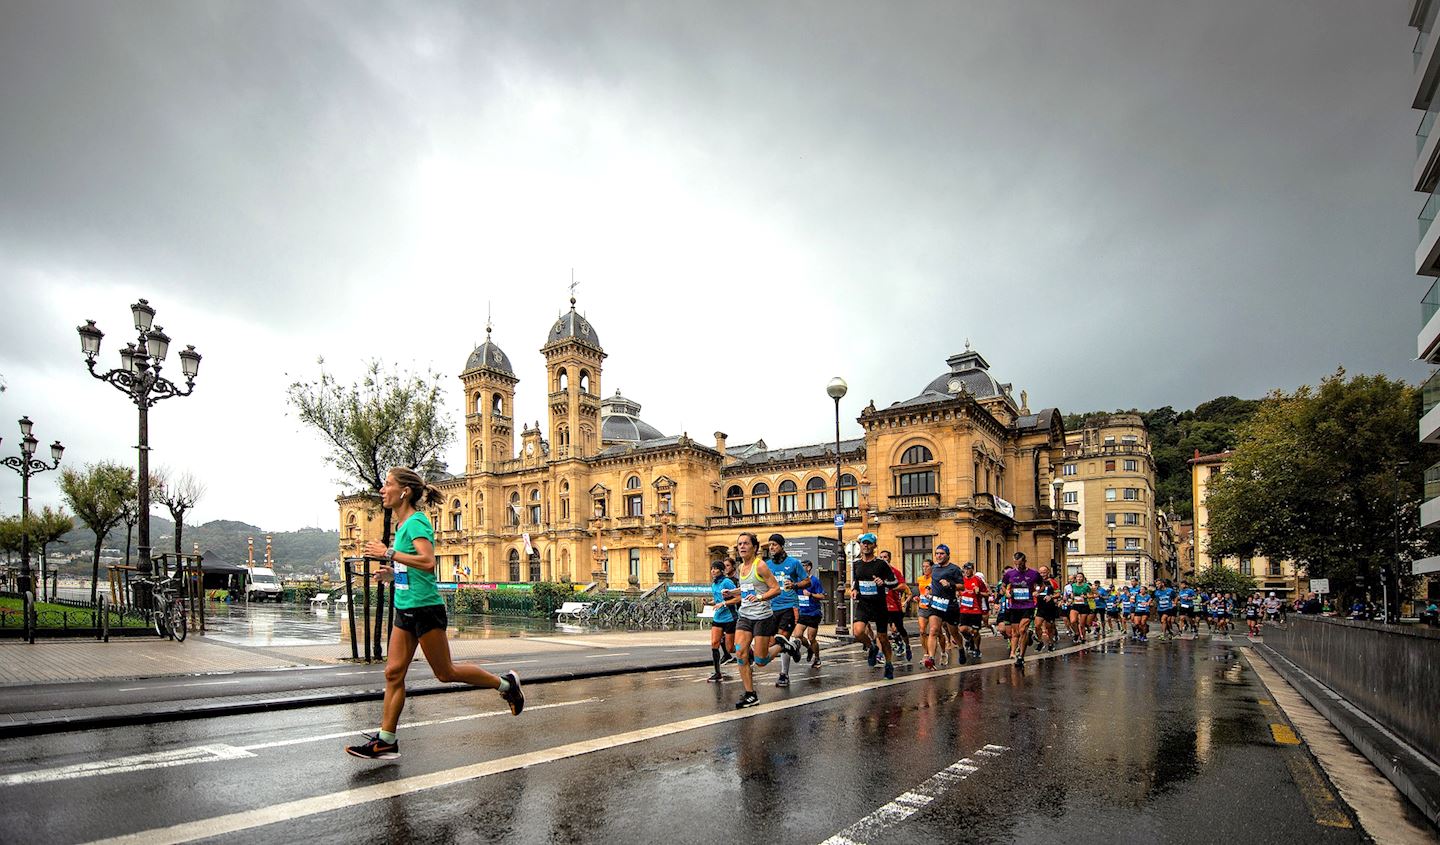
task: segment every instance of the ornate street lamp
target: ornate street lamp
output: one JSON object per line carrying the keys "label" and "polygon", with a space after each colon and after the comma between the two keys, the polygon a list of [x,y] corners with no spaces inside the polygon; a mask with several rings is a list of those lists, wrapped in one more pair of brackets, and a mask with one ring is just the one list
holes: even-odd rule
{"label": "ornate street lamp", "polygon": [[[834,521],[837,534],[837,550],[836,554],[837,584],[840,589],[846,589],[848,581],[847,562],[845,558],[843,537],[844,509],[841,494],[841,484],[842,464],[840,440],[840,401],[848,391],[848,386],[844,379],[837,376],[828,383],[826,390],[828,396],[834,401],[835,417],[835,516]],[[849,623],[849,619],[842,620],[838,612],[839,606],[833,593],[829,597],[833,617],[837,626],[837,632]]]}
{"label": "ornate street lamp", "polygon": [[77,329],[90,375],[116,387],[137,406],[139,417],[138,432],[139,468],[138,491],[139,535],[138,541],[139,569],[143,576],[151,573],[151,549],[149,531],[150,502],[148,446],[148,409],[161,399],[191,395],[202,356],[191,346],[178,353],[185,382],[183,389],[160,374],[172,339],[158,326],[153,325],[155,310],[144,298],[131,306],[134,327],[138,334],[137,343],[128,344],[120,351],[121,367],[103,373],[96,370],[96,359],[99,354],[103,333],[91,319]]}
{"label": "ornate street lamp", "polygon": [[17,585],[21,594],[31,590],[29,537],[29,505],[28,486],[30,477],[44,471],[56,469],[61,461],[64,448],[57,439],[50,447],[52,463],[34,457],[39,442],[33,435],[33,422],[26,416],[18,420],[22,436],[20,456],[5,457],[0,463],[18,472],[22,476],[21,559],[21,574]]}

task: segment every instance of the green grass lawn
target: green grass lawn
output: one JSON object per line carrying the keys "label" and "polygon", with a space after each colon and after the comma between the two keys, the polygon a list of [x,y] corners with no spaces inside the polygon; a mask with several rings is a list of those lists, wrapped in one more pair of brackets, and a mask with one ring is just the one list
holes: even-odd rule
{"label": "green grass lawn", "polygon": [[[84,627],[90,625],[90,613],[86,610],[41,601],[36,603],[40,628],[61,628],[58,616],[47,616],[46,611],[70,613],[70,627]],[[0,617],[4,617],[1,627],[10,628],[23,628],[21,599],[0,597]],[[148,623],[131,617],[126,617],[122,620],[112,613],[110,624],[111,628],[126,627],[139,628],[148,627]]]}

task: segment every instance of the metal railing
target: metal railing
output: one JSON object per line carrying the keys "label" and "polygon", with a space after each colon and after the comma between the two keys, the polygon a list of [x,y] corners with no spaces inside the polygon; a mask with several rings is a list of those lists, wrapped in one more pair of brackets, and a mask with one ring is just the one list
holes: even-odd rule
{"label": "metal railing", "polygon": [[889,497],[889,509],[894,510],[938,509],[940,502],[940,493],[925,493],[923,494],[893,495]]}
{"label": "metal railing", "polygon": [[344,586],[349,624],[352,659],[360,660],[360,650],[357,634],[353,580],[357,575],[362,577],[363,606],[362,617],[364,652],[364,661],[368,663],[383,659],[382,632],[387,643],[393,626],[393,610],[394,584],[381,583],[375,592],[373,629],[371,617],[372,599],[371,579],[377,570],[373,565],[384,562],[383,558],[364,556],[344,558]]}

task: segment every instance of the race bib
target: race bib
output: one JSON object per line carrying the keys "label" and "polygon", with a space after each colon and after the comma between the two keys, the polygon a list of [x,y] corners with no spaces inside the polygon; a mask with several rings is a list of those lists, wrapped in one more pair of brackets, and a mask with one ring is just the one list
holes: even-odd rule
{"label": "race bib", "polygon": [[948,610],[950,600],[948,599],[936,596],[932,596],[931,601],[933,610],[943,613]]}
{"label": "race bib", "polygon": [[931,605],[931,598],[928,594],[920,596],[919,603],[920,607],[929,608]]}
{"label": "race bib", "polygon": [[394,589],[399,590],[409,590],[408,577],[408,566],[397,562],[392,563],[394,569],[393,578]]}
{"label": "race bib", "polygon": [[1012,594],[1013,599],[1019,601],[1028,601],[1031,597],[1031,590],[1027,587],[1017,587],[1013,587]]}
{"label": "race bib", "polygon": [[874,596],[878,594],[878,588],[876,583],[863,581],[858,583],[859,594],[863,596]]}
{"label": "race bib", "polygon": [[1159,609],[1163,611],[1171,609],[1172,604],[1169,600],[1163,599],[1158,602]]}
{"label": "race bib", "polygon": [[961,602],[961,606],[968,609],[975,607],[976,603],[974,596],[962,596],[960,600]]}
{"label": "race bib", "polygon": [[742,597],[748,596],[749,597],[753,597],[757,595],[756,585],[747,582],[741,584],[741,591]]}
{"label": "race bib", "polygon": [[1137,610],[1141,612],[1147,612],[1149,608],[1149,601],[1141,601],[1137,603]]}

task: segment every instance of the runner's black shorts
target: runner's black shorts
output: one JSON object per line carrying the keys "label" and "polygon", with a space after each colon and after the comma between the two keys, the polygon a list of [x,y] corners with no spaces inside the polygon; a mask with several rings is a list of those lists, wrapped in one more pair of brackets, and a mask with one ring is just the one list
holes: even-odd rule
{"label": "runner's black shorts", "polygon": [[720,622],[712,620],[712,628],[720,628],[726,634],[733,635],[736,630],[737,624],[735,619],[732,619],[727,622]]}
{"label": "runner's black shorts", "polygon": [[1059,618],[1060,614],[1058,606],[1050,602],[1041,602],[1038,606],[1038,615],[1040,619],[1047,621],[1054,621]]}
{"label": "runner's black shorts", "polygon": [[885,627],[888,623],[888,611],[883,602],[876,604],[870,604],[863,602],[856,602],[856,622],[876,624],[881,630],[881,634],[885,632]]}
{"label": "runner's black shorts", "polygon": [[1183,618],[1192,618],[1195,614],[1193,608],[1189,608],[1181,607],[1179,610],[1179,615]]}
{"label": "runner's black shorts", "polygon": [[773,616],[776,620],[776,631],[787,635],[791,633],[796,626],[796,617],[797,611],[794,607],[790,608],[776,609]]}
{"label": "runner's black shorts", "polygon": [[964,627],[969,627],[978,629],[984,625],[985,617],[984,613],[962,613],[958,615],[958,625]]}
{"label": "runner's black shorts", "polygon": [[778,613],[773,613],[764,619],[751,619],[741,616],[737,621],[737,631],[751,632],[754,637],[773,637],[777,631],[779,622]]}
{"label": "runner's black shorts", "polygon": [[445,605],[437,604],[411,608],[395,608],[394,625],[418,639],[433,630],[445,631],[448,625]]}
{"label": "runner's black shorts", "polygon": [[1005,613],[1005,621],[1014,624],[1018,624],[1023,621],[1033,620],[1036,612],[1035,608],[1016,608],[1012,607]]}
{"label": "runner's black shorts", "polygon": [[813,628],[818,628],[822,623],[822,614],[809,615],[803,614],[799,616],[798,625]]}

